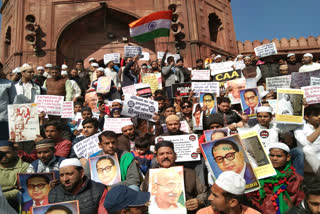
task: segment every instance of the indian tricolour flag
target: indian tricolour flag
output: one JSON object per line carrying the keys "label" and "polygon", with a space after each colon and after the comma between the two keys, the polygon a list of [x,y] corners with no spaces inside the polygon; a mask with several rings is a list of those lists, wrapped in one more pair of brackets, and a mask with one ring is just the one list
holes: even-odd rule
{"label": "indian tricolour flag", "polygon": [[169,35],[171,23],[172,15],[172,11],[170,10],[168,11],[164,11],[156,12],[144,17],[129,24],[130,30],[130,36],[139,42],[145,42],[153,39],[159,37],[168,37]]}

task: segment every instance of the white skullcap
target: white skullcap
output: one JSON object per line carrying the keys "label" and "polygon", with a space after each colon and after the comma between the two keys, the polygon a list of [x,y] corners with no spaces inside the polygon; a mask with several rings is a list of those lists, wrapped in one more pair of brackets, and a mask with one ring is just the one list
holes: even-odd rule
{"label": "white skullcap", "polygon": [[268,91],[262,91],[260,94],[261,98],[263,98],[270,92]]}
{"label": "white skullcap", "polygon": [[251,59],[251,57],[247,56],[245,56],[244,59]]}
{"label": "white skullcap", "polygon": [[290,149],[286,144],[279,142],[275,143],[271,143],[269,146],[269,150],[276,148],[274,149],[280,149],[285,151],[289,153],[290,151]]}
{"label": "white skullcap", "polygon": [[97,68],[98,71],[100,71],[104,72],[104,68],[102,67]]}
{"label": "white skullcap", "polygon": [[39,66],[38,65],[37,70],[45,70],[43,66]]}
{"label": "white skullcap", "polygon": [[90,62],[95,60],[95,58],[91,58],[87,61]]}
{"label": "white skullcap", "polygon": [[257,108],[257,113],[264,112],[272,113],[272,108],[267,106],[262,106]]}
{"label": "white skullcap", "polygon": [[59,168],[65,167],[67,166],[71,166],[82,167],[81,162],[80,163],[79,159],[75,158],[71,158],[67,159],[64,159],[60,164]]}
{"label": "white skullcap", "polygon": [[105,62],[105,65],[109,64],[109,63],[113,60],[109,59]]}
{"label": "white skullcap", "polygon": [[63,69],[68,69],[68,66],[64,64],[60,67]]}
{"label": "white skullcap", "polygon": [[21,73],[20,68],[21,67],[16,67],[16,68],[12,70],[13,75],[14,74]]}
{"label": "white skullcap", "polygon": [[221,55],[218,55],[213,59],[222,58]]}
{"label": "white skullcap", "polygon": [[94,67],[99,67],[99,64],[97,63],[92,63],[91,66]]}
{"label": "white skullcap", "polygon": [[68,75],[68,72],[63,70],[61,71],[61,75]]}
{"label": "white skullcap", "polygon": [[244,56],[240,54],[240,55],[237,56],[238,59],[238,57],[242,57]]}
{"label": "white skullcap", "polygon": [[295,54],[293,53],[289,53],[287,56],[287,58],[292,57],[290,56],[295,56]]}
{"label": "white skullcap", "polygon": [[46,64],[45,67],[48,68],[52,68],[54,66],[51,64]]}
{"label": "white skullcap", "polygon": [[112,101],[112,104],[116,102],[120,103],[122,106],[123,104],[122,100],[118,99],[116,99]]}
{"label": "white skullcap", "polygon": [[20,72],[22,72],[28,70],[33,70],[32,66],[30,66],[30,65],[26,63],[24,64],[20,67]]}
{"label": "white skullcap", "polygon": [[238,174],[233,171],[226,171],[221,173],[215,183],[215,184],[221,188],[225,191],[235,195],[240,195],[244,194],[246,182],[243,177],[239,174]]}
{"label": "white skullcap", "polygon": [[126,121],[121,125],[121,129],[127,126],[133,126],[133,125],[132,121]]}
{"label": "white skullcap", "polygon": [[302,56],[307,57],[309,57],[313,58],[313,55],[311,53],[307,53]]}

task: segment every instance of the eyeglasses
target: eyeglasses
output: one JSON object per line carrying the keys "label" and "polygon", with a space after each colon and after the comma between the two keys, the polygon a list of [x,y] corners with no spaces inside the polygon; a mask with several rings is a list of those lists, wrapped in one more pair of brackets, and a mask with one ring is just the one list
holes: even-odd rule
{"label": "eyeglasses", "polygon": [[191,108],[191,106],[189,105],[185,106],[182,106],[182,109],[189,108]]}
{"label": "eyeglasses", "polygon": [[97,168],[97,172],[100,174],[102,174],[105,170],[107,172],[111,171],[111,170],[113,166],[108,166],[104,168]]}
{"label": "eyeglasses", "polygon": [[208,103],[214,101],[212,99],[208,99],[206,100],[204,99],[203,101]]}
{"label": "eyeglasses", "polygon": [[235,159],[235,153],[237,152],[229,152],[231,153],[227,153],[224,157],[222,156],[218,156],[214,158],[217,163],[223,163],[224,161],[224,159],[226,159],[230,161]]}
{"label": "eyeglasses", "polygon": [[34,185],[32,184],[27,185],[27,188],[30,189],[36,189],[34,188],[42,189],[48,184],[45,183],[41,183],[39,184]]}
{"label": "eyeglasses", "polygon": [[245,97],[246,102],[247,101],[250,100],[254,100],[256,97],[257,96],[253,96],[249,97]]}
{"label": "eyeglasses", "polygon": [[162,187],[164,187],[168,189],[174,189],[182,187],[181,186],[181,184],[175,183],[168,183],[164,185],[162,185],[158,183],[155,183],[158,185]]}

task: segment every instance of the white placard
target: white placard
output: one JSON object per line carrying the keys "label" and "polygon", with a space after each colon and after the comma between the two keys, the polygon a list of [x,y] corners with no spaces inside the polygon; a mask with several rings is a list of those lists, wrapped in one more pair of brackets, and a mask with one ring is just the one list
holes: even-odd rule
{"label": "white placard", "polygon": [[308,86],[304,87],[301,87],[302,91],[303,89],[305,93],[305,97],[307,104],[313,104],[320,103],[320,86]]}
{"label": "white placard", "polygon": [[63,103],[62,110],[62,114],[61,118],[73,118],[74,114],[73,102],[71,101],[64,101]]}
{"label": "white placard", "polygon": [[123,108],[121,112],[122,115],[133,117],[137,117],[143,119],[151,121],[155,121],[151,118],[153,117],[155,113],[158,113],[158,102],[156,101],[135,96],[126,96],[124,101]]}
{"label": "white placard", "polygon": [[160,136],[156,138],[155,142],[158,143],[165,140],[165,141],[169,141],[173,142],[174,146],[174,150],[177,155],[177,159],[176,162],[196,161],[200,160],[200,156],[201,155],[196,152],[199,147],[198,140],[198,136],[195,134],[192,134],[188,135],[184,135],[164,136]]}
{"label": "white placard", "polygon": [[265,44],[261,46],[259,46],[255,48],[254,47],[255,55],[258,56],[260,58],[269,56],[277,54],[277,49],[275,43],[267,43],[269,44]]}
{"label": "white placard", "polygon": [[136,93],[136,89],[135,85],[128,85],[130,86],[122,87],[123,94],[134,95],[135,97]]}
{"label": "white placard", "polygon": [[138,60],[146,61],[150,60],[150,53],[146,52],[142,52],[143,58],[141,58]]}
{"label": "white placard", "polygon": [[106,64],[110,61],[113,61],[113,63],[118,64],[120,64],[120,53],[111,53],[109,54],[105,54],[104,57],[104,64]]}
{"label": "white placard", "polygon": [[320,85],[320,78],[316,77],[310,77],[310,86],[313,86]]}
{"label": "white placard", "polygon": [[[167,58],[171,56],[175,57],[174,58],[175,63],[177,60],[181,58],[182,57],[178,54],[167,53],[165,61],[167,64]],[[163,57],[165,53],[166,52],[157,52],[157,59],[160,59],[160,61]]]}
{"label": "white placard", "polygon": [[244,68],[245,66],[243,62],[244,61],[234,61],[236,62],[230,61],[226,61],[228,62],[215,63],[211,63],[210,65],[211,75],[213,76],[217,74],[228,72],[235,70],[240,70]]}
{"label": "white placard", "polygon": [[49,115],[61,116],[62,112],[62,107],[64,99],[64,96],[45,95],[37,95],[35,101],[37,104],[38,113],[44,112]]}
{"label": "white placard", "polygon": [[[15,140],[15,142],[27,141],[34,140],[36,139],[36,135],[40,135],[40,131],[39,120],[37,109],[37,104],[33,103],[28,103],[30,104],[18,104],[8,105],[8,116],[9,130],[9,134],[10,138]],[[0,131],[5,132],[5,129]]]}
{"label": "white placard", "polygon": [[266,90],[271,91],[269,90],[276,91],[277,89],[278,88],[290,88],[291,80],[291,75],[284,75],[286,76],[282,76],[266,78]]}
{"label": "white placard", "polygon": [[122,125],[126,123],[131,121],[131,119],[129,118],[106,118],[105,116],[104,126],[103,130],[113,131],[118,134],[120,134],[122,133],[121,129]]}
{"label": "white placard", "polygon": [[124,56],[127,57],[133,57],[137,55],[141,55],[142,53],[142,47],[138,46],[124,46]]}
{"label": "white placard", "polygon": [[210,70],[192,70],[191,73],[192,76],[191,80],[210,80]]}
{"label": "white placard", "polygon": [[101,150],[101,149],[98,144],[99,142],[99,138],[97,137],[101,134],[99,133],[96,134],[85,139],[79,142],[73,146],[73,148],[78,158],[82,158],[83,157],[87,159],[88,159],[89,156]]}
{"label": "white placard", "polygon": [[219,82],[192,82],[191,85],[191,90],[194,90],[195,94],[195,96],[199,96],[200,94],[200,92],[209,93],[216,93],[216,96],[219,97],[220,89]]}

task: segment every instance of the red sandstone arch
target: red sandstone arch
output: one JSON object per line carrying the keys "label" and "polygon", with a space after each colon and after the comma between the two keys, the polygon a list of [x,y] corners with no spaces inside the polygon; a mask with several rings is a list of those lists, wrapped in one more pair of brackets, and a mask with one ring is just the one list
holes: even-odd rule
{"label": "red sandstone arch", "polygon": [[[69,65],[74,65],[75,60],[80,59],[84,60],[86,66],[88,58],[93,57],[97,59],[98,61],[103,59],[103,55],[107,53],[111,53],[115,52],[123,54],[123,46],[129,44],[142,46],[144,51],[148,51],[152,57],[155,51],[155,46],[153,41],[141,44],[138,43],[131,39],[129,35],[129,29],[128,24],[138,18],[138,17],[125,11],[117,9],[109,8],[107,9],[108,17],[105,19],[106,8],[99,7],[85,13],[70,21],[61,31],[56,42],[56,48],[57,52],[56,59],[57,64],[67,63]],[[128,38],[128,43],[122,42],[122,37]],[[108,37],[108,33],[114,33],[115,38]]]}

